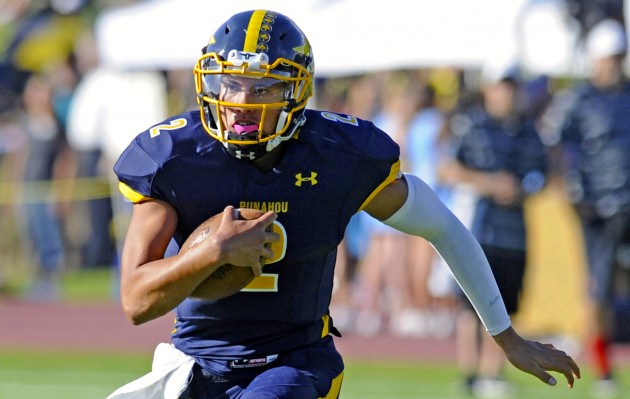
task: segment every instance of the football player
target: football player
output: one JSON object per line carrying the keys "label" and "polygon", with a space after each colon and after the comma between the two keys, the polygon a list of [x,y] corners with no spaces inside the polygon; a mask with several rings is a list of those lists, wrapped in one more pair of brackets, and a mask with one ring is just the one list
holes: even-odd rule
{"label": "football player", "polygon": [[[345,366],[332,338],[338,334],[329,311],[336,251],[352,215],[362,210],[396,229],[428,239],[444,257],[487,328],[513,365],[553,386],[557,382],[548,371],[561,372],[571,387],[581,371],[571,357],[552,346],[524,339],[514,331],[486,259],[471,234],[419,178],[399,171],[399,146],[373,124],[350,115],[307,109],[306,105],[313,92],[314,57],[309,41],[294,21],[274,11],[256,10],[234,14],[213,33],[194,68],[199,110],[176,115],[140,133],[120,157],[115,167],[122,193],[135,204],[122,258],[121,293],[123,311],[133,324],[143,323],[175,310],[176,318],[171,347],[191,361],[154,366],[154,375],[120,391],[164,389],[181,393],[183,398],[338,398]],[[199,293],[213,273],[228,268],[248,267],[257,277],[237,294],[215,301]],[[223,211],[221,225],[187,251],[170,257],[164,255],[171,238],[181,245],[202,221]],[[234,208],[253,208],[266,211],[259,219],[243,221],[235,218]],[[170,378],[183,370],[186,378]],[[273,223],[273,231],[265,231]]]}

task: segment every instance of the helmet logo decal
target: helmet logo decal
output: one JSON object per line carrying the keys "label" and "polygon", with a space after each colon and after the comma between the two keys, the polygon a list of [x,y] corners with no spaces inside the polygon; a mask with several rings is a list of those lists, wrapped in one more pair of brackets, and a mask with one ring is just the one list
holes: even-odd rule
{"label": "helmet logo decal", "polygon": [[311,52],[310,44],[307,39],[302,46],[299,46],[292,49],[297,53],[305,56],[309,56]]}
{"label": "helmet logo decal", "polygon": [[258,40],[256,46],[256,52],[267,52],[269,48],[267,44],[271,39],[271,33],[270,33],[273,29],[273,25],[277,17],[275,14],[267,12],[263,18],[260,29],[258,35]]}
{"label": "helmet logo decal", "polygon": [[256,49],[257,52],[264,52],[268,51],[268,46],[266,44],[262,43],[258,43]]}
{"label": "helmet logo decal", "polygon": [[246,60],[248,60],[254,56],[255,56],[254,54],[245,52],[239,52],[238,55]]}

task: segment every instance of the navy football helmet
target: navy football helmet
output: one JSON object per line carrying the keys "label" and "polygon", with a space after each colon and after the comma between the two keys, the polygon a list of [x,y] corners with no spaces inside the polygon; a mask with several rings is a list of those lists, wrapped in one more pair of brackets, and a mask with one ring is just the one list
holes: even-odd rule
{"label": "navy football helmet", "polygon": [[[259,158],[292,136],[305,121],[304,110],[307,102],[313,93],[314,61],[309,41],[299,27],[287,17],[279,13],[265,10],[253,10],[236,14],[221,25],[211,37],[194,68],[196,91],[204,128],[213,138],[222,142],[230,154],[238,158],[252,160]],[[238,132],[231,132],[220,117],[223,110],[236,108],[260,111],[262,115],[258,125],[240,126]],[[265,119],[270,110],[277,110],[280,114],[274,131],[263,131]],[[247,96],[247,103],[230,101],[243,94]]]}

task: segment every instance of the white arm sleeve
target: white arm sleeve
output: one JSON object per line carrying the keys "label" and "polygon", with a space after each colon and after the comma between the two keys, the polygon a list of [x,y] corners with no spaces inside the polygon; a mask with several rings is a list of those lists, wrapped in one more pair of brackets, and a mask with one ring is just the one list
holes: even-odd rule
{"label": "white arm sleeve", "polygon": [[429,241],[443,258],[448,265],[455,279],[470,300],[488,332],[492,335],[496,335],[510,327],[511,323],[502,298],[486,258],[479,244],[469,231],[449,209],[437,197],[429,186],[416,176],[404,174],[408,187],[408,198],[401,208],[383,223],[405,233],[423,237]]}

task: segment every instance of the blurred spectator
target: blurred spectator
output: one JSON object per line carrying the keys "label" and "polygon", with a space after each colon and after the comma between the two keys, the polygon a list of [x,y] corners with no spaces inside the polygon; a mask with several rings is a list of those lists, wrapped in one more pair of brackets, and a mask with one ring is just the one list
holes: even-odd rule
{"label": "blurred spectator", "polygon": [[24,175],[25,189],[23,195],[28,234],[36,256],[37,268],[35,282],[30,294],[33,299],[42,300],[59,299],[59,280],[64,264],[64,242],[53,189],[54,167],[65,146],[65,138],[58,119],[53,110],[52,98],[53,88],[49,79],[43,75],[35,74],[28,79],[23,95],[23,114],[21,120],[21,128],[28,138],[28,154],[26,160]]}
{"label": "blurred spectator", "polygon": [[[40,299],[59,297],[57,285],[60,271],[73,262],[69,259],[74,259],[71,242],[65,234],[69,231],[63,223],[72,211],[68,204],[58,202],[60,192],[64,199],[71,199],[71,190],[50,190],[59,184],[49,184],[58,177],[70,176],[74,167],[74,160],[65,144],[65,125],[70,100],[78,79],[73,61],[73,52],[76,39],[90,24],[86,0],[56,1],[11,0],[2,4],[3,23],[0,32],[0,48],[2,55],[0,62],[0,112],[9,110],[19,98],[24,110],[19,126],[28,138],[28,155],[26,159],[24,200],[26,212],[25,216],[31,242],[39,254],[38,265],[40,269],[31,295]],[[23,85],[32,75],[28,88]]]}
{"label": "blurred spectator", "polygon": [[[452,277],[447,266],[427,241],[418,237],[409,236],[409,273],[408,278],[411,284],[412,304],[411,311],[407,312],[400,319],[399,331],[404,335],[419,337],[430,335],[439,338],[449,337],[453,330],[453,311],[451,301],[452,292],[451,283]],[[435,92],[432,84],[426,83],[420,75],[414,89],[417,96],[417,106],[415,114],[409,124],[405,146],[409,172],[423,179],[438,195],[444,202],[448,202],[448,190],[437,181],[437,165],[443,154],[442,132],[445,124],[445,116],[435,103]]]}
{"label": "blurred spectator", "polygon": [[[430,275],[434,272],[432,265],[436,258],[433,248],[424,240],[408,240],[380,223],[360,212],[353,217],[338,251],[338,262],[332,308],[337,326],[343,331],[352,331],[364,335],[373,335],[386,328],[395,335],[421,337],[434,332],[439,337],[449,336],[452,323],[449,312],[433,317],[435,301],[429,293],[427,285]],[[424,82],[419,71],[395,71],[383,73],[373,73],[345,79],[330,79],[324,82],[320,81],[318,100],[321,108],[374,120],[377,125],[394,136],[404,148],[412,146],[403,156],[406,170],[415,171],[432,185],[435,181],[433,161],[438,157],[436,147],[439,133],[443,123],[443,116],[433,103],[434,92]],[[386,97],[384,108],[379,108]]]}
{"label": "blurred spectator", "polygon": [[[426,240],[415,237],[407,237],[366,215],[358,214],[365,236],[369,238],[364,256],[359,264],[356,282],[356,312],[355,329],[359,334],[371,335],[381,331],[386,324],[389,331],[398,336],[422,337],[434,333],[441,337],[448,336],[450,332],[448,317],[441,317],[435,324],[433,299],[428,291],[428,283],[436,253],[433,248]],[[382,74],[384,81],[371,91],[383,90],[382,109],[372,118],[375,124],[389,134],[401,147],[401,169],[415,174],[433,186],[435,182],[435,164],[437,153],[437,140],[443,121],[442,115],[433,104],[433,93],[417,71],[400,70]]]}
{"label": "blurred spectator", "polygon": [[167,107],[167,111],[169,115],[176,114],[189,110],[196,109],[198,105],[196,101],[196,97],[189,94],[194,92],[194,80],[189,69],[172,69],[164,71],[166,82],[166,88],[168,92]]}
{"label": "blurred spectator", "polygon": [[[334,315],[337,327],[343,332],[356,330],[357,312],[356,306],[358,289],[357,284],[357,277],[360,264],[368,250],[369,240],[366,233],[365,220],[370,217],[363,212],[353,215],[347,227],[345,236],[338,247],[337,258],[337,266],[335,270],[335,284],[331,306],[331,311]],[[382,87],[381,74],[366,74],[348,78],[329,79],[322,84],[317,101],[321,103],[318,107],[342,114],[347,114],[366,119],[371,119],[376,111],[380,104]],[[369,334],[380,327],[380,323],[374,328],[373,324],[360,327],[363,333]]]}
{"label": "blurred spectator", "polygon": [[[453,148],[453,160],[444,160],[439,172],[441,180],[447,184],[466,184],[473,187],[478,196],[471,229],[480,243],[487,257],[509,313],[517,313],[526,264],[526,254],[527,244],[523,205],[524,198],[541,190],[545,182],[546,168],[546,155],[533,120],[522,115],[518,103],[520,82],[516,69],[488,64],[482,71],[482,102],[465,109],[451,118],[449,124]],[[464,375],[466,387],[479,397],[502,397],[510,393],[510,386],[503,380],[502,371],[505,360],[500,349],[483,331],[470,303],[463,295],[457,321],[457,348],[460,371]]]}
{"label": "blurred spectator", "polygon": [[49,69],[51,65],[56,65],[66,62],[73,50],[75,41],[81,32],[89,27],[89,20],[81,13],[88,0],[52,1],[12,1],[17,4],[17,12],[20,17],[13,22],[11,33],[6,35],[11,38],[6,40],[3,60],[18,70],[41,73]]}
{"label": "blurred spectator", "polygon": [[583,37],[586,37],[594,26],[603,20],[608,19],[613,19],[618,21],[623,24],[625,19],[624,10],[625,0],[565,0],[567,13],[578,22]]}
{"label": "blurred spectator", "polygon": [[14,206],[13,200],[17,195],[15,188],[23,179],[22,172],[23,155],[27,140],[21,131],[17,103],[8,108],[0,111],[0,238],[0,285],[0,294],[9,289],[8,277],[15,269],[15,265],[19,263],[21,252],[21,242],[18,230],[18,216]]}
{"label": "blurred spectator", "polygon": [[616,285],[626,280],[620,279],[624,274],[627,279],[630,268],[630,158],[630,83],[622,70],[627,50],[627,34],[623,25],[613,20],[605,20],[596,25],[587,37],[585,51],[592,65],[588,81],[557,94],[543,117],[542,137],[556,160],[554,165],[560,168],[567,194],[581,220],[590,273],[589,287],[592,305],[590,312],[589,346],[592,351],[593,366],[599,380],[595,392],[598,396],[611,397],[620,392],[614,375],[610,353],[613,336],[613,302],[616,296]]}
{"label": "blurred spectator", "polygon": [[[92,83],[91,73],[98,68],[97,48],[93,35],[90,31],[86,31],[78,38],[75,48],[75,59],[77,71],[81,79],[72,94],[72,100],[68,108],[67,121],[67,134],[69,143],[76,156],[76,170],[75,177],[96,188],[99,184],[100,180],[107,181],[106,165],[102,160],[102,153],[99,134],[102,132],[92,127],[102,125],[98,118],[92,112],[98,111],[97,106],[87,107],[95,99],[88,97],[95,95],[89,88]],[[117,257],[112,228],[112,222],[113,214],[111,201],[109,195],[99,197],[95,195],[88,195],[88,201],[76,205],[74,211],[83,215],[82,221],[84,234],[80,243],[80,250],[81,266],[89,268],[113,266],[116,262]],[[101,191],[94,189],[95,193]],[[88,123],[88,127],[83,126]]]}
{"label": "blurred spectator", "polygon": [[19,96],[23,89],[29,72],[20,69],[13,64],[9,50],[12,44],[14,32],[19,26],[28,11],[30,0],[14,0],[9,2],[0,3],[0,54],[3,54],[0,58],[0,115],[3,115],[3,122],[7,121],[6,115],[16,109],[20,100]]}
{"label": "blurred spectator", "polygon": [[[358,309],[355,327],[358,333],[364,335],[372,335],[380,332],[389,320],[389,330],[395,333],[402,333],[399,320],[412,310],[412,295],[408,269],[410,252],[408,246],[410,242],[404,234],[361,212],[365,233],[369,238],[367,250],[359,266],[357,278],[357,303]],[[383,90],[382,107],[372,119],[375,125],[390,135],[401,147],[401,170],[408,170],[408,163],[406,145],[409,126],[418,109],[419,101],[419,90],[407,72],[399,71],[382,74],[386,78],[376,90]]]}
{"label": "blurred spectator", "polygon": [[[86,73],[76,90],[69,113],[69,126],[68,137],[73,149],[83,156],[91,170],[93,176],[100,176],[111,181],[111,193],[117,193],[117,180],[113,180],[112,164],[138,132],[164,118],[166,114],[167,104],[166,84],[164,76],[160,71],[124,70],[98,65]],[[102,229],[100,234],[107,234],[107,238],[111,237],[109,231],[114,231],[113,236],[117,255],[120,256],[131,204],[122,201],[122,196],[116,194],[112,198],[113,219],[105,220],[106,212],[93,213],[95,228],[104,229],[107,225],[107,233]]]}

